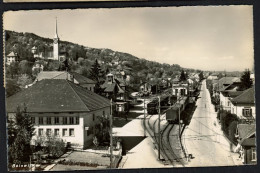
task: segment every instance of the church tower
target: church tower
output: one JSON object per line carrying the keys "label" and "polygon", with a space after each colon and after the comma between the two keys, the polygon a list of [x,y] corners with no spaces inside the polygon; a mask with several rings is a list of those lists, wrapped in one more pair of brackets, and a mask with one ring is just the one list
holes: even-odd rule
{"label": "church tower", "polygon": [[57,17],[56,19],[56,26],[55,30],[56,28],[55,35],[53,41],[53,59],[55,60],[59,60],[59,40],[57,28]]}

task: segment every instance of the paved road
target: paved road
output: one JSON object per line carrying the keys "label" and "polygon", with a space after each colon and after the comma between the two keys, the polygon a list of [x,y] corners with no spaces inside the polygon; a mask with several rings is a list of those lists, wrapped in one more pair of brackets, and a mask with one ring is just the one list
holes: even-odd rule
{"label": "paved road", "polygon": [[193,117],[189,126],[185,130],[183,137],[183,142],[184,146],[189,154],[192,154],[194,158],[190,160],[189,164],[186,166],[225,166],[238,165],[237,159],[239,154],[230,152],[230,145],[228,141],[225,137],[220,129],[220,126],[217,121],[216,117],[217,115],[212,104],[210,100],[210,94],[206,88],[206,84],[205,79],[202,84],[201,92],[196,104],[197,107],[194,113]]}

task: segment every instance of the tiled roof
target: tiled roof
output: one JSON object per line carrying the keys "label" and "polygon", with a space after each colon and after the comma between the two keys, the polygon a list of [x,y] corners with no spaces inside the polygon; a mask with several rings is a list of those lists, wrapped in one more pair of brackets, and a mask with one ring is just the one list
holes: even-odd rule
{"label": "tiled roof", "polygon": [[75,72],[68,72],[73,75],[75,79],[80,83],[78,84],[96,84],[96,82],[86,77]]}
{"label": "tiled roof", "polygon": [[37,76],[36,80],[40,81],[44,79],[53,79],[57,77],[58,76],[63,75],[67,75],[65,74],[66,72],[64,71],[41,71]]}
{"label": "tiled roof", "polygon": [[101,88],[104,88],[105,89],[104,92],[113,92],[115,90],[116,84],[117,83],[111,83],[105,82],[102,86],[101,84]]}
{"label": "tiled roof", "polygon": [[239,137],[243,139],[245,138],[249,138],[252,134],[256,132],[256,125],[254,124],[238,124],[238,133]]}
{"label": "tiled roof", "polygon": [[241,80],[237,77],[222,77],[222,78],[218,80],[218,84],[219,90],[221,90],[226,86],[224,85],[229,85],[235,82],[239,82]]}
{"label": "tiled roof", "polygon": [[234,98],[242,94],[244,92],[242,91],[230,91],[229,93],[228,91],[228,96],[232,98]]}
{"label": "tiled roof", "polygon": [[39,81],[45,79],[67,79],[68,77],[67,73],[68,73],[74,76],[75,80],[76,80],[80,83],[78,84],[95,84],[96,82],[86,77],[75,72],[58,71],[42,71],[38,74],[37,79]]}
{"label": "tiled roof", "polygon": [[66,80],[60,79],[44,79],[31,87],[15,94],[7,98],[6,105],[6,112],[15,112],[18,105],[22,106],[25,102],[28,112],[85,112],[92,111],[100,109],[104,107],[108,107],[110,104],[109,100],[103,97],[83,88],[82,87],[71,82]]}
{"label": "tiled roof", "polygon": [[248,139],[243,139],[245,140],[241,141],[241,146],[250,146],[248,147],[252,146],[250,147],[254,146],[255,148],[256,144],[256,138],[246,138]]}
{"label": "tiled roof", "polygon": [[250,88],[244,91],[243,93],[231,100],[233,104],[254,104],[255,102],[255,96],[254,87]]}

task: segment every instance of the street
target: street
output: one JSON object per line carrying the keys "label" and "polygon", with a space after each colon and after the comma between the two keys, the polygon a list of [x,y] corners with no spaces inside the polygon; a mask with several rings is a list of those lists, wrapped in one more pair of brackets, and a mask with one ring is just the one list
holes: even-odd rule
{"label": "street", "polygon": [[182,138],[183,144],[188,154],[192,154],[193,158],[192,158],[187,166],[193,167],[194,166],[220,166],[237,165],[241,163],[237,162],[238,154],[231,152],[230,142],[228,141],[221,130],[220,124],[218,124],[217,115],[212,104],[211,105],[210,95],[206,87],[206,83],[205,79],[202,83],[201,92],[196,104],[197,107],[194,113],[193,117],[189,126],[185,129],[184,134]]}

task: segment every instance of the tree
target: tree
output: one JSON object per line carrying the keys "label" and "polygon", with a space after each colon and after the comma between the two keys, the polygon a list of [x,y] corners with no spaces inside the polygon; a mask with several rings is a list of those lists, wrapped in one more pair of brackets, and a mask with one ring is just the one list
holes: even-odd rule
{"label": "tree", "polygon": [[11,80],[7,79],[6,82],[6,97],[8,97],[20,91],[21,89],[14,80]]}
{"label": "tree", "polygon": [[31,118],[27,112],[25,105],[21,110],[20,107],[17,107],[16,115],[15,115],[14,119],[10,119],[8,126],[10,130],[10,132],[8,132],[8,143],[10,139],[13,143],[9,145],[8,152],[10,153],[9,157],[10,157],[9,161],[13,161],[12,162],[8,164],[16,164],[20,165],[24,163],[29,161],[30,156],[32,153],[32,151],[30,147],[30,142],[34,133],[34,125],[31,121]]}
{"label": "tree", "polygon": [[199,75],[200,82],[201,81],[205,78],[204,77],[203,72],[200,72]]}
{"label": "tree", "polygon": [[53,157],[56,158],[60,157],[63,153],[64,155],[65,149],[65,144],[62,139],[59,138],[54,135],[49,135],[51,136],[47,136],[47,140],[44,141],[48,154]]}
{"label": "tree", "polygon": [[239,121],[235,120],[231,122],[228,128],[228,133],[230,140],[234,143],[238,142],[237,141],[236,137],[235,136],[237,129],[238,122]]}
{"label": "tree", "polygon": [[33,83],[33,81],[31,77],[25,74],[21,75],[18,79],[17,84],[22,88],[23,88],[27,85]]}
{"label": "tree", "polygon": [[182,70],[181,73],[179,80],[182,81],[186,81],[187,79],[186,72],[185,74],[184,70]]}
{"label": "tree", "polygon": [[26,60],[22,60],[19,64],[20,74],[25,74],[32,75],[32,68],[28,61]]}
{"label": "tree", "polygon": [[249,69],[246,69],[240,79],[241,83],[239,89],[241,90],[245,90],[251,87],[253,83],[251,78],[250,77],[251,73]]}
{"label": "tree", "polygon": [[8,66],[7,67],[7,75],[11,77],[12,79],[16,76],[18,75],[19,71],[19,66],[18,62],[13,62]]}
{"label": "tree", "polygon": [[97,82],[94,89],[96,93],[100,93],[101,91],[101,87],[100,87],[102,83],[102,79],[104,78],[104,72],[102,71],[97,59],[96,59],[89,72],[90,72],[90,78],[93,80]]}

